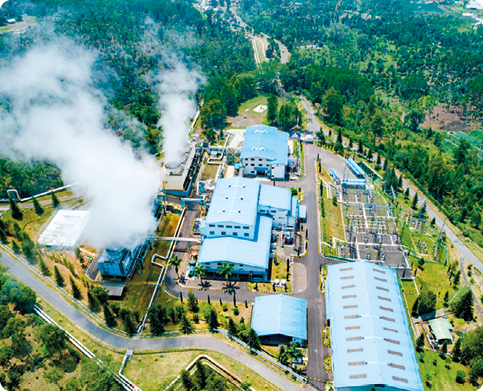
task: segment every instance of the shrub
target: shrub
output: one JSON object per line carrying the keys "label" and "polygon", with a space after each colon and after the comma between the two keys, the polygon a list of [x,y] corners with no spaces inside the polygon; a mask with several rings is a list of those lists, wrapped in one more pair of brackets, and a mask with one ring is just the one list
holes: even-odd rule
{"label": "shrub", "polygon": [[466,375],[466,373],[462,370],[458,370],[456,374],[456,382],[460,384],[461,384],[465,383]]}
{"label": "shrub", "polygon": [[239,314],[239,310],[236,306],[234,309],[233,307],[233,312],[235,316],[238,316]]}
{"label": "shrub", "polygon": [[228,306],[225,304],[224,303],[222,308],[225,313],[228,309]]}

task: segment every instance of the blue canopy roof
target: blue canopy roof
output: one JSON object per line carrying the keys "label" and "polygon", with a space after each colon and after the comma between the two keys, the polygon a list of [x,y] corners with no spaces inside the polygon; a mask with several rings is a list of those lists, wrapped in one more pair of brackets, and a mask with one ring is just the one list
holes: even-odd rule
{"label": "blue canopy roof", "polygon": [[285,295],[270,295],[255,298],[252,321],[252,328],[256,331],[259,336],[277,335],[278,334],[298,339],[307,340],[307,305],[306,300]]}
{"label": "blue canopy roof", "polygon": [[268,268],[270,249],[272,222],[272,218],[265,216],[259,216],[255,233],[255,240],[244,239],[233,237],[225,237],[205,238],[201,247],[198,260],[198,264],[226,261],[230,263],[239,264],[266,269]]}
{"label": "blue canopy roof", "polygon": [[332,355],[334,378],[335,389],[381,384],[398,389],[420,391],[424,390],[398,282],[397,274],[394,270],[371,263],[361,262],[332,265],[327,267],[328,275],[326,286],[327,319],[330,319]]}
{"label": "blue canopy roof", "polygon": [[262,125],[247,127],[240,159],[255,157],[262,157],[268,159],[269,161],[287,165],[288,161],[288,133],[282,132],[273,127]]}
{"label": "blue canopy roof", "polygon": [[285,210],[290,210],[292,201],[292,194],[290,189],[262,184],[260,187],[259,202],[259,206],[266,206],[270,208],[275,208]]}
{"label": "blue canopy roof", "polygon": [[228,222],[226,221],[243,224],[255,225],[257,214],[258,199],[260,184],[258,181],[241,177],[234,177],[232,178],[226,178],[218,180],[213,194],[206,220],[207,223]]}
{"label": "blue canopy roof", "polygon": [[346,162],[350,168],[354,173],[357,176],[364,176],[365,174],[365,173],[355,161],[351,158],[347,159],[346,158]]}

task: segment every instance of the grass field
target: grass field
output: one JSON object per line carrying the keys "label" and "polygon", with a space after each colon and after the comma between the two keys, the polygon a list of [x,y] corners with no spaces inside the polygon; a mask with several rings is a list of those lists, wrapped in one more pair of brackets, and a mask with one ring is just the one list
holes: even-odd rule
{"label": "grass field", "polygon": [[[325,216],[323,219],[323,240],[324,242],[332,244],[330,240],[331,236],[340,240],[344,241],[345,239],[344,231],[343,226],[342,215],[339,203],[336,205],[333,204],[332,198],[327,198],[327,194],[324,188],[324,204]],[[330,251],[330,255],[337,255],[335,250],[331,250],[326,246],[324,247]]]}
{"label": "grass field", "polygon": [[231,372],[235,374],[239,374],[243,381],[250,382],[256,390],[262,390],[275,391],[279,389],[264,380],[257,374],[235,361],[231,358],[214,351],[199,349],[190,350],[178,349],[180,350],[150,352],[142,353],[138,352],[133,355],[132,361],[127,364],[124,373],[127,377],[145,391],[163,390],[178,376],[182,369],[184,369],[197,357],[203,354],[207,355]]}
{"label": "grass field", "polygon": [[[467,372],[467,368],[461,364],[454,362],[448,358],[444,360],[440,358],[438,353],[426,350],[422,354],[417,352],[419,366],[423,382],[426,390],[441,391],[467,391],[474,390],[475,386],[471,385],[468,381],[463,384],[456,383],[456,371],[461,370]],[[429,379],[431,385],[429,388],[427,381]]]}
{"label": "grass field", "polygon": [[[453,285],[451,285],[446,271],[447,269],[443,264],[426,262],[423,267],[424,271],[418,268],[416,275],[416,283],[419,290],[424,289],[428,289],[434,292],[437,296],[437,301],[436,308],[438,309],[443,308],[443,299],[446,292],[448,292],[450,301],[456,293]],[[409,308],[410,310],[417,296],[415,289],[414,290],[408,289],[406,292]],[[404,286],[406,290],[406,285],[404,285]]]}

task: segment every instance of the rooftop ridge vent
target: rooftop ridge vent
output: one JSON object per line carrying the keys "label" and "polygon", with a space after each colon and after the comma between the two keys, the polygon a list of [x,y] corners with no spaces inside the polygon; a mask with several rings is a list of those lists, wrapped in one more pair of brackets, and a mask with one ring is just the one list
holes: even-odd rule
{"label": "rooftop ridge vent", "polygon": [[253,132],[256,133],[268,133],[267,130],[263,129],[257,129]]}

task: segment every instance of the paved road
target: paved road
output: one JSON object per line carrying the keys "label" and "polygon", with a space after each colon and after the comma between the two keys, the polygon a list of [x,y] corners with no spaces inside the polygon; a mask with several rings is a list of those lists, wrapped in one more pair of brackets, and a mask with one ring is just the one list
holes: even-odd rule
{"label": "paved road", "polygon": [[117,348],[138,350],[178,348],[197,348],[214,350],[231,357],[283,390],[294,391],[302,391],[300,387],[278,374],[256,359],[248,354],[224,342],[209,336],[198,336],[152,339],[129,339],[121,337],[99,327],[67,302],[56,292],[48,287],[33,275],[22,265],[14,260],[6,253],[1,250],[0,262],[9,269],[17,277],[36,291],[41,298],[47,301],[85,331],[104,342]]}
{"label": "paved road", "polygon": [[[24,203],[18,203],[18,206],[22,209],[29,208],[33,208],[33,203],[29,202],[29,203],[22,204]],[[66,195],[68,196],[63,196],[58,199],[61,201],[65,201],[73,199],[78,197],[75,195]],[[40,204],[44,206],[52,204],[52,200],[48,199],[49,200],[45,200],[39,201]],[[9,204],[2,204],[4,205],[0,205],[0,211],[3,211],[11,209],[10,208]]]}

